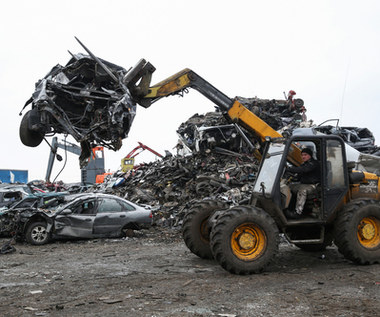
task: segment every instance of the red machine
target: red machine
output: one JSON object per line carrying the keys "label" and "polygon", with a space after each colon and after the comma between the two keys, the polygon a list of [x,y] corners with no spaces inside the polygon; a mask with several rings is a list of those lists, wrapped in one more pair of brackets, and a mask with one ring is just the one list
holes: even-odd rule
{"label": "red machine", "polygon": [[130,152],[121,160],[121,171],[126,172],[133,169],[134,167],[134,158],[143,151],[146,150],[150,151],[152,153],[161,158],[163,158],[163,156],[149,147],[145,145],[140,142],[138,142],[139,145],[137,146]]}

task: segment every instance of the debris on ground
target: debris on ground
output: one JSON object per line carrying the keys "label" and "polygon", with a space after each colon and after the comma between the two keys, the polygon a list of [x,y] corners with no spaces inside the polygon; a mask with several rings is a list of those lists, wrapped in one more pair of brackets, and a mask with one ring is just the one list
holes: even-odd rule
{"label": "debris on ground", "polygon": [[13,237],[8,241],[7,241],[0,246],[0,254],[7,254],[12,253],[16,251],[16,248],[11,244],[14,242],[14,238]]}

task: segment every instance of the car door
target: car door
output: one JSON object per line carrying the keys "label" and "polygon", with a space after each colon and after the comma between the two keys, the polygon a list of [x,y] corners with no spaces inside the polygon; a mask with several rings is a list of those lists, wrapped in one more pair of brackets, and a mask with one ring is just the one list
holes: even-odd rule
{"label": "car door", "polygon": [[84,238],[90,238],[94,237],[93,232],[93,228],[96,215],[97,203],[96,199],[88,199],[90,200],[81,201],[75,204],[71,205],[66,209],[61,212],[55,218],[54,224],[55,228],[55,234],[59,236],[71,237]]}
{"label": "car door", "polygon": [[[121,235],[121,230],[125,224],[129,222],[128,211],[126,210],[126,206],[122,205],[120,201],[116,198],[102,198],[102,199],[97,210],[97,213],[94,225],[94,234],[98,235],[112,237]],[[128,205],[129,210],[134,210],[133,206]]]}

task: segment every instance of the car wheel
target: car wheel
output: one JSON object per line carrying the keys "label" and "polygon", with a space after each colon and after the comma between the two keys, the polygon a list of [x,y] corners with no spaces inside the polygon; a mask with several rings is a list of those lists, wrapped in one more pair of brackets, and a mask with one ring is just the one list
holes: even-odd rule
{"label": "car wheel", "polygon": [[25,237],[27,242],[33,245],[42,245],[48,243],[50,239],[50,235],[47,231],[47,224],[44,222],[34,222],[29,225],[26,231],[26,235]]}
{"label": "car wheel", "polygon": [[33,110],[29,110],[24,116],[20,124],[19,135],[21,140],[24,145],[31,147],[37,147],[42,141],[44,137],[44,135],[42,132],[38,131],[31,130],[29,127],[29,123],[32,119],[31,117],[34,115]]}

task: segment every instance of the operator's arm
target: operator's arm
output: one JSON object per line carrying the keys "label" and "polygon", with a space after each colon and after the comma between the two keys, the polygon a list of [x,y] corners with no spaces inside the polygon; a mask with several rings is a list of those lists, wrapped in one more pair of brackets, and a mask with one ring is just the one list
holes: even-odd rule
{"label": "operator's arm", "polygon": [[301,174],[307,172],[309,172],[313,169],[309,168],[312,166],[307,166],[307,164],[303,164],[299,166],[292,166],[287,168],[287,172],[288,171],[292,173],[299,173]]}
{"label": "operator's arm", "polygon": [[313,172],[314,171],[319,167],[319,165],[318,161],[314,160],[309,160],[309,161],[299,166],[292,166],[287,168],[287,172],[288,171],[292,173],[304,174]]}

